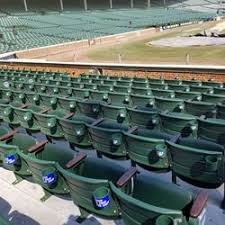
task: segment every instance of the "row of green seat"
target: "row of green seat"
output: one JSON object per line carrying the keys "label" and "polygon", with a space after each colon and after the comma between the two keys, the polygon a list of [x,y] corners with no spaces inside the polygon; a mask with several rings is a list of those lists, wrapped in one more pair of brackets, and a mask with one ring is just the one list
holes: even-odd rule
{"label": "row of green seat", "polygon": [[[45,194],[41,200],[43,201],[53,194],[64,195],[69,193],[73,201],[79,208],[81,214],[77,221],[82,222],[90,213],[102,216],[109,219],[116,219],[121,217],[126,225],[142,225],[148,223],[159,225],[172,224],[179,219],[179,223],[183,225],[201,225],[201,218],[205,216],[205,208],[207,200],[207,194],[201,193],[195,200],[192,194],[176,185],[160,181],[142,173],[138,173],[136,168],[132,167],[128,170],[115,163],[87,156],[86,154],[75,152],[68,148],[55,144],[47,143],[47,141],[37,142],[33,137],[13,131],[0,137],[2,166],[7,169],[13,170],[18,178],[14,184],[27,177],[32,177],[32,180],[43,187]],[[141,211],[141,216],[137,213]],[[198,210],[194,209],[198,206]]]}
{"label": "row of green seat", "polygon": [[222,88],[224,84],[221,82],[208,81],[186,80],[170,79],[172,80],[159,79],[147,78],[147,79],[135,77],[133,78],[126,77],[100,76],[95,76],[95,78],[79,77],[72,77],[60,75],[54,79],[54,76],[38,75],[29,74],[24,76],[11,76],[1,75],[0,80],[9,81],[11,80],[16,81],[22,81],[31,83],[32,82],[37,82],[48,84],[60,84],[60,81],[65,81],[61,83],[66,85],[66,81],[70,84],[70,82],[92,84],[101,84],[116,85],[125,87],[129,88],[130,87],[149,88],[153,85],[159,85],[152,88],[161,88],[165,89],[169,86],[173,87],[174,86],[181,86],[182,91],[188,89],[188,85],[195,86],[211,87]]}
{"label": "row of green seat", "polygon": [[169,88],[171,89],[166,89],[160,88],[158,84],[157,85],[153,84],[153,88],[142,88],[138,87],[128,88],[123,86],[113,85],[100,85],[85,83],[75,82],[71,83],[62,81],[60,82],[58,81],[55,85],[52,84],[13,82],[10,87],[7,82],[7,84],[0,88],[10,88],[11,90],[26,91],[30,92],[35,91],[41,93],[48,93],[57,95],[68,96],[74,96],[74,92],[78,93],[86,98],[92,99],[93,97],[101,101],[106,101],[108,97],[114,93],[117,95],[119,105],[128,104],[123,100],[131,98],[134,95],[138,95],[144,99],[149,99],[153,97],[157,97],[174,98],[186,100],[201,100],[213,103],[223,102],[225,98],[225,88],[214,88],[202,86],[189,86],[187,91],[185,85],[184,89],[181,85],[170,85]]}
{"label": "row of green seat", "polygon": [[[57,99],[61,103],[61,107],[50,107],[51,97],[45,96],[45,100],[41,105],[27,104],[23,105],[23,103],[16,102],[8,104],[0,104],[2,115],[0,116],[4,121],[8,123],[13,127],[21,126],[27,129],[29,133],[41,131],[48,137],[55,138],[65,138],[72,146],[87,147],[94,146],[97,151],[110,154],[117,157],[126,157],[127,153],[124,149],[122,134],[129,129],[129,126],[137,126],[142,129],[149,129],[156,133],[166,133],[169,135],[180,134],[184,137],[192,136],[202,138],[219,144],[224,145],[223,137],[225,126],[225,120],[219,119],[203,119],[193,116],[181,113],[171,113],[167,112],[161,113],[154,109],[147,110],[119,107],[96,103],[91,103],[83,101],[71,102],[66,99]],[[113,144],[113,134],[118,134],[119,140],[116,140],[118,149],[114,149]],[[96,140],[89,138],[92,137],[107,137],[101,139],[97,138]],[[99,119],[101,123],[97,126],[95,119]],[[107,141],[107,144],[100,141]],[[103,128],[108,128],[108,132]],[[105,131],[101,133],[101,128]],[[119,148],[120,144],[123,147]],[[92,141],[95,141],[95,145]],[[99,131],[100,133],[96,135]]]}
{"label": "row of green seat", "polygon": [[[208,118],[212,118],[216,117],[221,119],[225,119],[224,110],[224,103],[225,97],[224,95],[202,94],[202,101],[197,101],[191,93],[187,94],[187,93],[176,92],[176,93],[191,97],[189,100],[174,98],[157,97],[140,95],[129,95],[113,92],[88,91],[84,89],[71,89],[70,94],[67,88],[59,88],[61,96],[55,92],[56,88],[52,87],[52,92],[43,93],[16,91],[11,91],[7,89],[0,89],[0,103],[6,105],[11,101],[25,104],[27,103],[33,105],[40,105],[53,108],[54,110],[59,109],[65,109],[68,111],[75,111],[76,102],[80,103],[83,102],[83,113],[86,109],[86,114],[92,117],[97,117],[100,112],[100,104],[107,105],[118,112],[121,110],[125,112],[126,108],[134,108],[146,111],[147,110],[157,109],[161,111],[181,112],[196,116],[200,116],[204,115]],[[161,94],[160,90],[156,91]],[[37,90],[41,90],[41,88],[37,88]]]}
{"label": "row of green seat", "polygon": [[47,85],[58,87],[70,87],[88,89],[92,90],[109,91],[114,91],[122,93],[127,93],[127,94],[131,93],[135,94],[152,95],[153,91],[151,90],[159,89],[163,91],[172,93],[170,95],[174,94],[174,91],[189,92],[209,93],[219,94],[224,95],[225,93],[225,88],[206,86],[189,85],[161,84],[156,83],[152,82],[147,85],[147,87],[145,83],[136,82],[132,84],[134,85],[128,87],[126,86],[115,84],[115,82],[107,80],[101,83],[97,83],[93,84],[94,83],[75,81],[77,82],[66,81],[52,80],[48,80],[44,83],[38,82],[28,82],[14,81],[8,82],[6,81],[1,83],[0,87],[6,88],[10,87],[16,90],[24,89],[32,91],[35,86],[49,86]]}
{"label": "row of green seat", "polygon": [[71,80],[71,78],[68,74],[64,73],[57,73],[49,72],[36,71],[31,72],[27,71],[20,72],[22,71],[16,71],[12,72],[10,69],[9,71],[2,73],[0,71],[0,80],[1,82],[8,81],[25,81],[29,82],[30,79],[34,80],[32,81],[44,79],[53,80],[55,79],[60,80]]}

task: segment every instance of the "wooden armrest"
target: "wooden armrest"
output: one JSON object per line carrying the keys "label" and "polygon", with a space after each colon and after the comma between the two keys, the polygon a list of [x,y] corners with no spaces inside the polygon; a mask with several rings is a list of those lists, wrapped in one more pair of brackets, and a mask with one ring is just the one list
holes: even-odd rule
{"label": "wooden armrest", "polygon": [[129,134],[131,134],[135,132],[136,130],[137,132],[138,126],[135,126],[131,128],[126,132]]}
{"label": "wooden armrest", "polygon": [[5,141],[10,139],[19,131],[16,129],[14,130],[13,130],[6,134],[0,137],[0,141]]}
{"label": "wooden armrest", "polygon": [[118,186],[116,187],[121,187],[125,185],[137,172],[137,168],[135,167],[130,167],[129,170],[124,173],[119,179],[116,184]]}
{"label": "wooden armrest", "polygon": [[104,118],[101,118],[96,120],[90,125],[95,126],[99,124],[103,121],[104,121]]}
{"label": "wooden armrest", "polygon": [[27,150],[29,153],[38,152],[43,149],[43,147],[49,142],[46,140],[44,141],[38,142],[38,143],[32,146]]}
{"label": "wooden armrest", "polygon": [[174,143],[178,143],[177,142],[179,139],[181,135],[182,134],[176,134],[178,135],[174,135],[170,140],[170,142]]}
{"label": "wooden armrest", "polygon": [[74,116],[74,114],[76,113],[72,112],[67,114],[62,118],[67,119],[68,119]]}
{"label": "wooden armrest", "polygon": [[208,193],[205,191],[201,191],[197,196],[193,204],[191,209],[190,214],[191,217],[196,218],[200,215],[206,204],[208,199]]}
{"label": "wooden armrest", "polygon": [[88,156],[84,153],[80,153],[78,154],[64,166],[68,169],[69,169],[73,167],[86,158]]}
{"label": "wooden armrest", "polygon": [[21,109],[27,108],[29,105],[29,103],[27,103],[19,107]]}
{"label": "wooden armrest", "polygon": [[45,113],[51,110],[51,108],[47,108],[43,109],[40,111],[38,112],[41,113]]}

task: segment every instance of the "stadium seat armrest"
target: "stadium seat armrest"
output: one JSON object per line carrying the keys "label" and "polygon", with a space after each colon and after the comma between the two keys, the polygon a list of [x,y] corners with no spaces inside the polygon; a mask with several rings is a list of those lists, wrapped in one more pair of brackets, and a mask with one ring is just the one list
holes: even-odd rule
{"label": "stadium seat armrest", "polygon": [[67,114],[64,116],[64,119],[68,119],[74,116],[74,114],[76,113],[72,112]]}
{"label": "stadium seat armrest", "polygon": [[29,103],[27,103],[19,107],[20,109],[24,109],[28,107],[29,105]]}
{"label": "stadium seat armrest", "polygon": [[44,108],[46,109],[42,109],[39,113],[42,113],[40,114],[45,113],[46,113],[52,109],[50,108]]}
{"label": "stadium seat armrest", "polygon": [[16,129],[14,130],[13,130],[10,132],[0,137],[0,141],[5,141],[10,139],[19,131]]}
{"label": "stadium seat armrest", "polygon": [[126,132],[130,134],[131,134],[135,132],[135,130],[136,132],[138,128],[139,127],[135,126],[131,128]]}
{"label": "stadium seat armrest", "polygon": [[196,218],[200,215],[206,204],[208,199],[208,193],[205,191],[203,191],[199,193],[194,201],[194,202],[190,211],[190,216],[194,218]]}
{"label": "stadium seat armrest", "polygon": [[100,118],[98,119],[91,124],[93,126],[95,126],[99,124],[104,121],[104,118]]}
{"label": "stadium seat armrest", "polygon": [[39,142],[36,144],[32,146],[27,150],[29,153],[38,152],[42,150],[43,150],[44,146],[49,142],[46,140],[45,141]]}
{"label": "stadium seat armrest", "polygon": [[80,153],[77,155],[65,165],[66,169],[69,169],[75,166],[80,162],[86,158],[88,156],[84,153]]}
{"label": "stadium seat armrest", "polygon": [[125,185],[137,172],[137,168],[133,167],[130,167],[129,170],[128,170],[118,179],[117,184],[116,182],[117,187],[121,187]]}
{"label": "stadium seat armrest", "polygon": [[170,142],[174,143],[178,143],[177,142],[181,136],[181,134],[176,134],[178,135],[174,135],[170,140]]}

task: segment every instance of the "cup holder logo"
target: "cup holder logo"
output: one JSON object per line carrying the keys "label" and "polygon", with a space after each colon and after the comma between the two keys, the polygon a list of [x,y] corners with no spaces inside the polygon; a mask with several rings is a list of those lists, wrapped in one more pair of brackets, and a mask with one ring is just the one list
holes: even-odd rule
{"label": "cup holder logo", "polygon": [[109,196],[106,196],[101,199],[95,199],[96,205],[98,208],[105,208],[109,205],[110,201]]}
{"label": "cup holder logo", "polygon": [[96,189],[94,193],[94,198],[96,206],[100,209],[103,209],[109,206],[110,202],[110,199],[109,192],[108,188],[103,187],[99,187],[101,188]]}
{"label": "cup holder logo", "polygon": [[53,173],[48,173],[42,177],[43,183],[49,185],[51,185],[55,183],[57,179],[55,174]]}
{"label": "cup holder logo", "polygon": [[8,155],[7,157],[6,155],[5,162],[5,163],[11,165],[15,164],[17,159],[15,155]]}

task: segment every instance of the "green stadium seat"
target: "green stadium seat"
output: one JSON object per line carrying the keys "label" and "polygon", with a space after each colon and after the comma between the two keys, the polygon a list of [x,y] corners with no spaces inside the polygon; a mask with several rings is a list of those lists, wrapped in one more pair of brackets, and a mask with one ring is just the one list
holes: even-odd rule
{"label": "green stadium seat", "polygon": [[151,89],[147,88],[132,87],[131,90],[131,94],[136,95],[152,95]]}
{"label": "green stadium seat", "polygon": [[130,93],[131,90],[129,86],[127,87],[128,86],[123,86],[115,85],[113,86],[113,90],[114,92],[125,93]]}
{"label": "green stadium seat", "polygon": [[3,163],[3,167],[8,170],[13,171],[16,177],[16,181],[13,183],[15,184],[19,182],[27,177],[31,176],[31,172],[27,163],[20,155],[20,152],[24,152],[24,153],[28,151],[28,149],[36,143],[36,140],[32,137],[28,135],[15,132],[17,131],[15,130],[12,131],[7,134],[4,139],[2,135],[1,139],[5,141],[4,142],[0,142],[1,150],[1,156]]}
{"label": "green stadium seat", "polygon": [[216,113],[216,105],[212,103],[208,102],[196,101],[185,101],[184,106],[184,111],[189,114],[196,116],[200,116],[199,117],[203,115],[207,117],[214,117]]}
{"label": "green stadium seat", "polygon": [[57,194],[61,195],[69,193],[69,189],[65,180],[61,173],[57,169],[57,165],[64,167],[69,160],[73,159],[75,153],[73,150],[61,146],[56,144],[48,144],[45,140],[30,147],[27,152],[19,152],[20,157],[24,159],[27,163],[32,175],[33,181],[38,184],[42,187],[44,191],[44,195],[41,199],[42,202],[46,200],[53,194]]}
{"label": "green stadium seat", "polygon": [[133,82],[140,82],[147,83],[148,81],[148,79],[140,77],[135,77],[137,76],[133,77]]}
{"label": "green stadium seat", "polygon": [[125,93],[113,92],[108,92],[108,98],[109,96],[108,103],[111,104],[118,106],[128,106],[130,102],[130,98],[129,94]]}
{"label": "green stadium seat", "polygon": [[163,83],[164,84],[156,83],[149,83],[149,87],[152,89],[167,90],[168,90],[168,85]]}
{"label": "green stadium seat", "polygon": [[169,160],[169,156],[165,142],[165,140],[169,140],[172,136],[159,131],[153,130],[141,129],[137,127],[135,128],[131,128],[128,132],[124,132],[126,144],[127,149],[129,157],[132,161],[133,166],[137,164],[147,170],[165,171],[169,170],[170,165]]}
{"label": "green stadium seat", "polygon": [[82,99],[89,98],[89,90],[87,89],[83,89],[73,88],[72,91],[72,97],[74,97],[78,99]]}
{"label": "green stadium seat", "polygon": [[120,212],[118,205],[112,192],[110,189],[109,184],[110,181],[114,183],[125,171],[125,169],[119,165],[113,162],[109,162],[101,159],[97,159],[92,157],[87,157],[83,154],[79,155],[67,164],[66,168],[58,167],[58,169],[62,174],[65,178],[68,184],[70,190],[70,194],[74,203],[78,206],[81,214],[78,221],[82,221],[87,218],[89,214],[93,214],[105,217],[106,218],[119,218]]}
{"label": "green stadium seat", "polygon": [[179,134],[183,137],[194,136],[196,136],[197,125],[197,121],[195,117],[187,114],[181,113],[168,112],[166,113],[160,113],[160,126],[162,131],[172,135],[176,135]]}
{"label": "green stadium seat", "polygon": [[223,83],[219,82],[209,81],[203,81],[202,84],[203,86],[207,86],[214,87],[223,88]]}
{"label": "green stadium seat", "polygon": [[204,215],[200,214],[194,215],[191,213],[193,212],[192,208],[196,207],[196,202],[199,206],[199,212],[201,213],[206,204],[207,198],[205,198],[204,204],[200,206],[198,201],[194,202],[194,199],[191,193],[186,191],[182,188],[176,185],[162,181],[158,179],[148,176],[150,175],[137,174],[135,179],[134,186],[131,192],[126,192],[126,189],[130,186],[127,180],[130,181],[130,177],[136,173],[131,168],[133,173],[129,173],[127,179],[123,183],[118,181],[116,185],[110,182],[110,186],[119,203],[122,214],[121,215],[123,220],[126,225],[139,225],[144,224],[148,221],[157,225],[168,224],[174,224],[179,218],[180,224],[185,224],[198,223],[199,219]]}
{"label": "green stadium seat", "polygon": [[154,109],[131,108],[127,108],[128,118],[129,124],[132,126],[137,126],[141,128],[150,129],[154,129],[158,127],[159,123],[159,119],[158,110]]}
{"label": "green stadium seat", "polygon": [[223,95],[225,95],[225,88],[215,88],[213,89],[214,91],[213,90],[214,94]]}
{"label": "green stadium seat", "polygon": [[100,91],[92,90],[88,93],[90,93],[89,98],[92,100],[94,100],[102,102],[107,102],[108,100],[108,92],[106,91]]}
{"label": "green stadium seat", "polygon": [[182,80],[177,79],[173,79],[169,80],[168,79],[164,79],[164,83],[168,84],[169,85],[182,85]]}
{"label": "green stadium seat", "polygon": [[177,84],[179,85],[175,84],[169,84],[168,87],[169,90],[180,91],[184,91],[188,92],[190,89],[188,85],[183,85]]}
{"label": "green stadium seat", "polygon": [[112,86],[116,85],[116,80],[104,80],[104,85],[108,85]]}
{"label": "green stadium seat", "polygon": [[125,80],[120,80],[116,81],[116,83],[117,87],[118,86],[131,87],[132,86],[132,82]]}
{"label": "green stadium seat", "polygon": [[200,101],[201,99],[201,93],[199,92],[193,92],[179,91],[175,91],[175,98],[179,98],[185,100],[194,100],[192,101],[196,100]]}
{"label": "green stadium seat", "polygon": [[130,105],[133,107],[147,107],[152,108],[154,105],[154,97],[152,96],[145,95],[131,94],[130,97]]}
{"label": "green stadium seat", "polygon": [[132,83],[132,87],[137,88],[149,88],[149,84],[145,81],[141,82],[142,81],[133,81]]}
{"label": "green stadium seat", "polygon": [[100,113],[100,117],[106,119],[108,121],[119,123],[128,123],[127,116],[126,108],[123,106],[118,106],[103,104],[101,104]]}
{"label": "green stadium seat", "polygon": [[151,89],[152,93],[153,96],[156,97],[172,98],[176,97],[175,96],[175,92],[171,90],[167,90],[155,89]]}
{"label": "green stadium seat", "polygon": [[148,78],[148,82],[154,84],[164,84],[165,83],[163,79],[158,79]]}
{"label": "green stadium seat", "polygon": [[16,117],[15,108],[17,108],[18,107],[22,109],[26,107],[26,105],[23,105],[19,103],[9,103],[11,104],[5,107],[3,112],[2,115],[2,119],[12,127],[19,127],[20,125],[20,120],[19,122],[17,115]]}
{"label": "green stadium seat", "polygon": [[76,100],[76,114],[81,115],[83,115],[96,119],[98,118],[100,111],[100,106],[99,101],[91,100],[87,100],[88,99],[84,100]]}
{"label": "green stadium seat", "polygon": [[211,94],[202,94],[202,101],[208,102],[216,104],[218,103],[222,103],[225,102],[225,95]]}
{"label": "green stadium seat", "polygon": [[202,82],[201,81],[193,80],[182,80],[182,84],[186,85],[197,86],[201,86],[202,84]]}
{"label": "green stadium seat", "polygon": [[76,110],[76,99],[72,98],[60,97],[57,96],[57,106],[56,108],[62,111],[64,110],[68,112],[75,112]]}
{"label": "green stadium seat", "polygon": [[62,129],[64,138],[70,143],[70,146],[73,150],[75,147],[76,146],[84,148],[88,148],[91,147],[92,144],[89,136],[87,128],[85,124],[92,124],[95,120],[92,118],[86,116],[80,115],[75,115],[67,119],[61,118],[59,118],[59,123]]}
{"label": "green stadium seat", "polygon": [[213,119],[215,118],[203,119],[199,118],[198,121],[198,128],[197,132],[198,138],[216,143],[224,146],[225,142],[224,136],[225,132],[225,120],[221,119]]}
{"label": "green stadium seat", "polygon": [[105,85],[99,85],[97,86],[97,90],[102,91],[107,91],[108,93],[108,91],[112,92],[113,90],[113,85],[103,84]]}
{"label": "green stadium seat", "polygon": [[155,106],[158,110],[163,111],[179,112],[183,111],[184,107],[184,101],[182,99],[170,98],[164,98],[156,97],[155,100]]}
{"label": "green stadium seat", "polygon": [[111,158],[115,158],[122,159],[127,157],[127,154],[125,146],[124,137],[122,133],[123,131],[127,131],[128,130],[128,126],[121,124],[117,123],[113,123],[109,121],[100,119],[99,121],[95,122],[91,125],[86,125],[88,126],[88,130],[92,141],[93,146],[97,152],[100,157],[102,154],[107,156]]}
{"label": "green stadium seat", "polygon": [[[205,188],[216,188],[221,186],[224,182],[224,148],[221,146],[207,141],[188,138],[184,138],[177,141],[177,143],[168,142],[168,149],[170,153],[171,157],[171,166],[173,173],[173,182],[177,183],[176,182],[176,176],[189,183],[195,186]],[[223,200],[223,208],[225,205],[225,200]]]}
{"label": "green stadium seat", "polygon": [[71,87],[76,88],[77,89],[82,88],[82,84],[79,82],[74,81],[72,82],[71,83]]}
{"label": "green stadium seat", "polygon": [[86,83],[84,84],[83,82],[83,88],[86,89],[93,90],[97,90],[97,85],[96,84]]}
{"label": "green stadium seat", "polygon": [[216,112],[217,110],[216,118],[221,119],[225,119],[225,105],[220,103],[218,104],[217,105],[217,109]]}
{"label": "green stadium seat", "polygon": [[16,119],[14,120],[18,121],[19,124],[29,132],[36,132],[40,131],[40,129],[34,117],[34,113],[32,112],[43,112],[45,109],[35,105],[26,105],[28,106],[23,108],[17,107],[13,107],[13,108],[15,115]]}
{"label": "green stadium seat", "polygon": [[212,94],[213,92],[213,87],[205,86],[199,86],[191,85],[190,88],[191,93],[192,92],[196,92],[207,93]]}
{"label": "green stadium seat", "polygon": [[34,114],[34,119],[36,120],[37,124],[41,131],[41,132],[47,136],[47,138],[63,138],[63,132],[61,127],[59,123],[59,118],[67,118],[68,115],[70,115],[70,113],[66,114],[65,112],[55,110],[51,110],[44,113],[37,112],[33,112]]}

